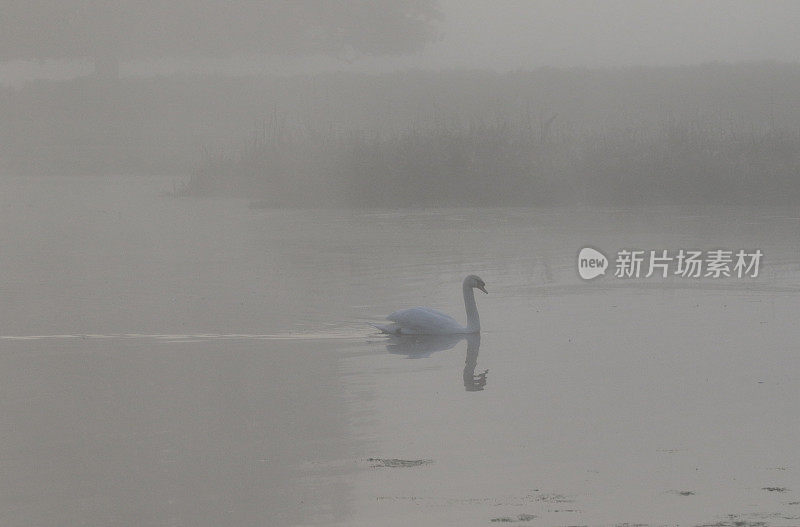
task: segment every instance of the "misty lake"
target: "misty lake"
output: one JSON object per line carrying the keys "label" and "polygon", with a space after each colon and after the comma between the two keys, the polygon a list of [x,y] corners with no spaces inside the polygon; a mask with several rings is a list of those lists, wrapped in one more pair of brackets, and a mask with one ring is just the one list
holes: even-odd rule
{"label": "misty lake", "polygon": [[[169,196],[174,181],[162,178],[1,178],[0,184],[0,524],[9,526],[482,525],[511,522],[527,525],[800,525],[800,351],[800,210],[729,208],[595,209],[279,210],[256,208],[246,199],[186,199]],[[613,258],[619,249],[761,249],[764,255],[758,278],[615,278],[612,274],[585,282],[576,273],[577,252],[588,245]],[[485,279],[489,295],[478,294],[481,338],[389,339],[368,326],[396,309],[424,304],[465,320],[460,280],[473,272]]]}

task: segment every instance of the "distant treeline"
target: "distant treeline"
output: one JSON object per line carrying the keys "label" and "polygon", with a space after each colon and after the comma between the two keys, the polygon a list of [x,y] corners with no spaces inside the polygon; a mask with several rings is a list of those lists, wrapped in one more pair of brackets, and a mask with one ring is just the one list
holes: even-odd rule
{"label": "distant treeline", "polygon": [[0,171],[7,173],[142,173],[193,174],[184,192],[248,195],[276,205],[317,204],[553,203],[568,200],[588,202],[795,200],[800,194],[798,131],[800,127],[800,64],[754,63],[750,64],[589,70],[548,68],[503,74],[481,71],[404,72],[381,74],[333,73],[282,78],[185,76],[111,80],[38,81],[19,88],[0,89]]}

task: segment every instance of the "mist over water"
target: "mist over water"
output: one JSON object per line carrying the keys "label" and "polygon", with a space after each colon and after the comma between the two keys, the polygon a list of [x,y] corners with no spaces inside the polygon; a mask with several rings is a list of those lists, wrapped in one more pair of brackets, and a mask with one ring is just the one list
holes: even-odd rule
{"label": "mist over water", "polygon": [[[167,4],[68,1],[52,3],[7,2],[0,14],[0,526],[485,525],[652,525],[774,527],[800,523],[800,469],[797,456],[800,280],[800,79],[797,2],[459,2],[449,0],[225,3],[202,0]],[[477,327],[469,291],[476,293],[481,332],[419,335],[420,328]],[[696,250],[704,258],[699,276],[681,276],[682,256]],[[622,272],[624,255],[643,257],[638,274]],[[738,252],[762,258],[738,277]],[[667,250],[667,277],[648,265]],[[730,276],[713,275],[726,253]],[[401,329],[390,336],[377,330],[391,322]]]}
{"label": "mist over water", "polygon": [[[466,208],[431,210],[267,210],[250,208],[246,199],[174,199],[162,178],[15,178],[3,180],[3,246],[24,240],[25,253],[3,252],[4,286],[3,347],[7,470],[4,519],[11,524],[63,525],[82,522],[157,525],[172,518],[197,525],[242,524],[267,518],[269,523],[370,525],[389,517],[402,522],[484,524],[494,519],[532,515],[546,523],[686,522],[783,521],[796,515],[792,400],[798,396],[791,372],[799,366],[793,349],[798,271],[796,252],[798,215],[790,209],[587,209]],[[766,255],[761,275],[754,279],[616,279],[610,276],[582,282],[576,267],[577,248],[588,242],[610,254],[622,247],[760,247]],[[464,320],[460,278],[478,269],[491,294],[477,298],[483,330],[477,342],[457,337],[386,339],[367,326],[397,308],[426,304]],[[37,505],[17,505],[34,494]]]}

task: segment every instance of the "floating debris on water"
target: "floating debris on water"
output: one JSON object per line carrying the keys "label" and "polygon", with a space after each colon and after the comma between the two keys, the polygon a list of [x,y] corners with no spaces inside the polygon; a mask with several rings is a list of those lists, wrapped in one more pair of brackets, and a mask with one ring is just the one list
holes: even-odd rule
{"label": "floating debris on water", "polygon": [[574,500],[566,496],[559,494],[539,494],[541,495],[531,496],[537,501],[549,503],[573,503]]}
{"label": "floating debris on water", "polygon": [[682,491],[674,490],[669,492],[682,496],[690,496],[695,495],[695,491],[684,490]]}
{"label": "floating debris on water", "polygon": [[366,461],[370,462],[370,466],[374,468],[406,468],[422,466],[434,463],[435,462],[431,459],[405,460],[401,459],[370,458]]}
{"label": "floating debris on water", "polygon": [[510,517],[501,517],[493,518],[489,521],[494,522],[510,523],[521,522],[528,522],[538,517],[536,515],[528,514],[520,514],[514,518]]}

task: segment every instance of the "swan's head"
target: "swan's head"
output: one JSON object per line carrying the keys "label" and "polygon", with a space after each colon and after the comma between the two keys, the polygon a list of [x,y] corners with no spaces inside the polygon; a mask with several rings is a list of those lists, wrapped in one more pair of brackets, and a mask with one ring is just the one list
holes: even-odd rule
{"label": "swan's head", "polygon": [[475,275],[468,275],[464,281],[464,285],[472,288],[476,288],[487,294],[488,292],[485,288],[485,282],[479,277]]}

